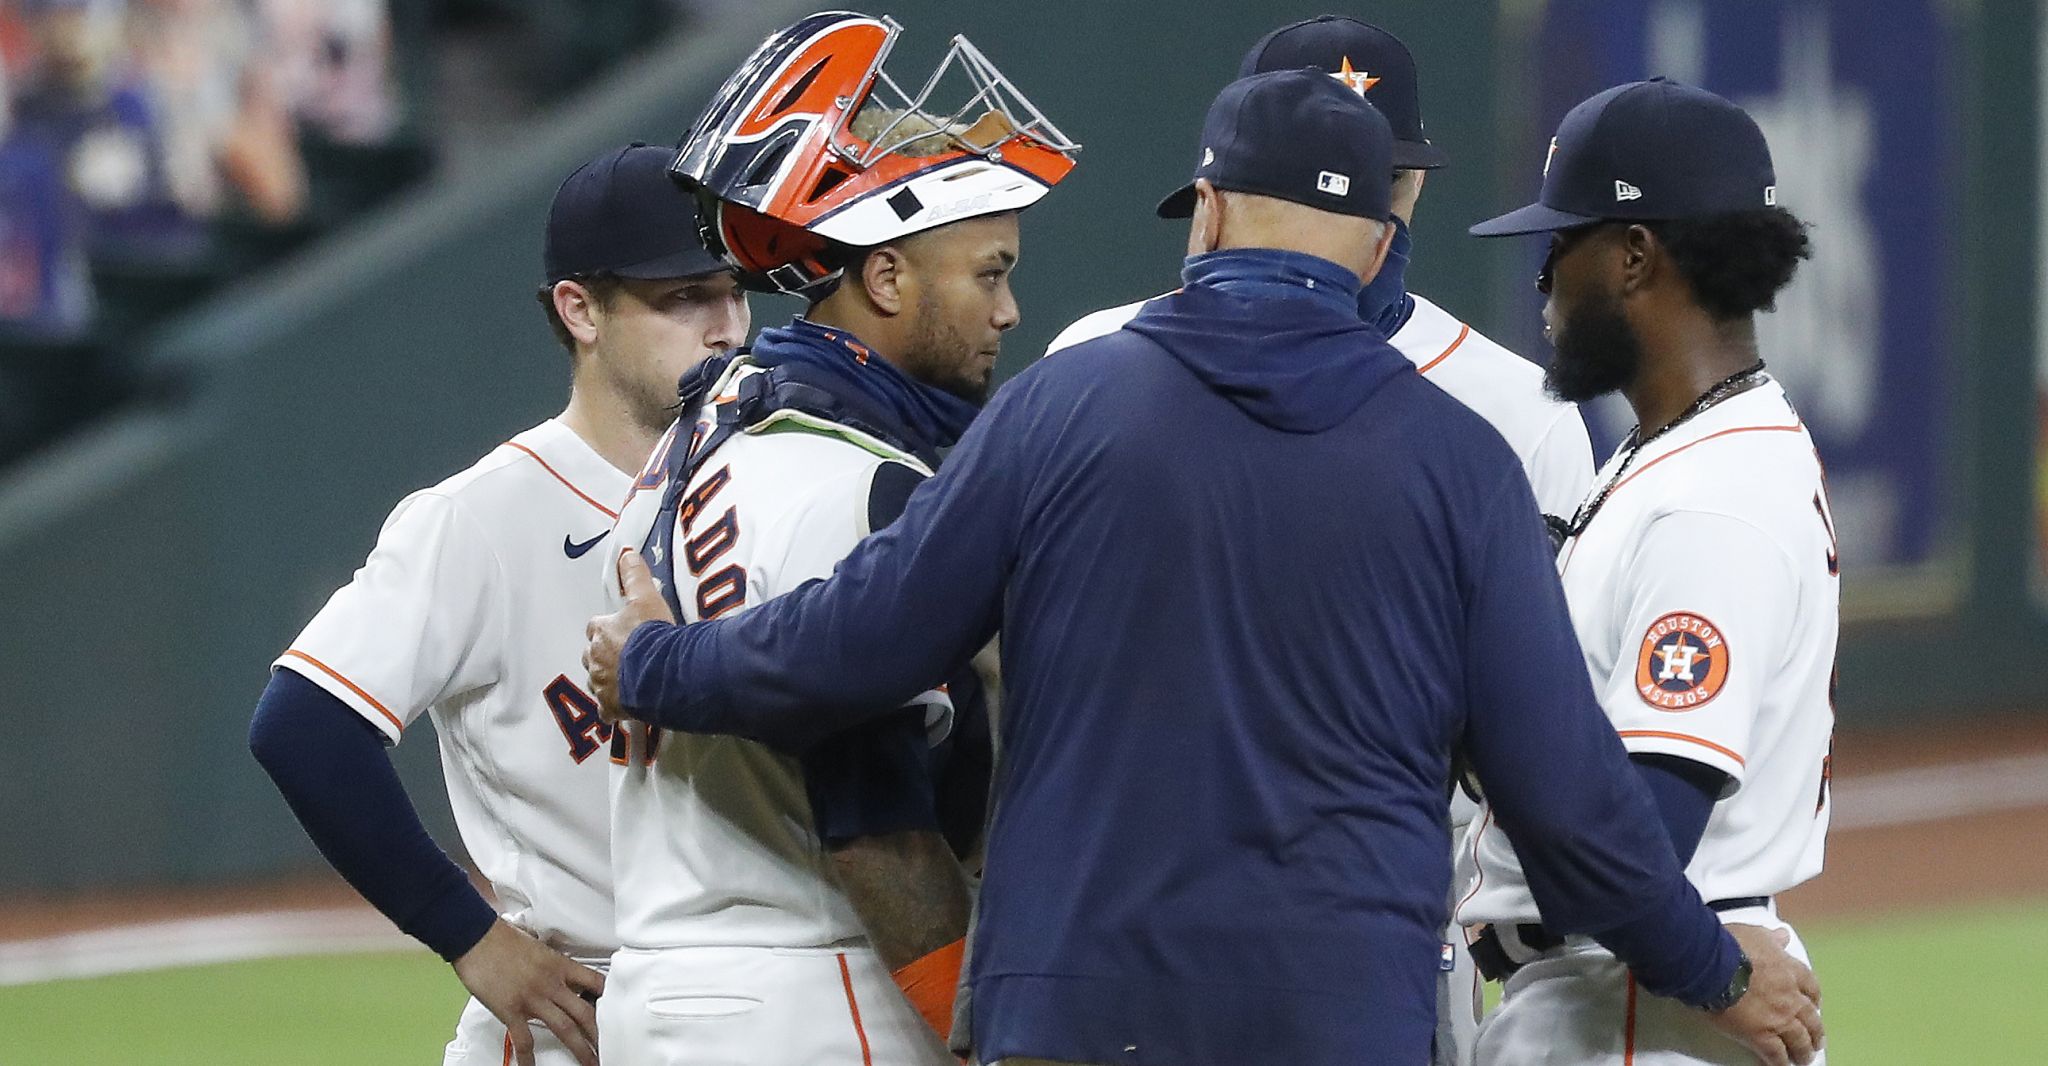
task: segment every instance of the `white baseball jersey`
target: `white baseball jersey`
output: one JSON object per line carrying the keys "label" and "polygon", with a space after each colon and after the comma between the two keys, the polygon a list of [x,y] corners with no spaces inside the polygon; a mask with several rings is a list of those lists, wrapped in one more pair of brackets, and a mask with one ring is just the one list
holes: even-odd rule
{"label": "white baseball jersey", "polygon": [[503,917],[567,954],[601,958],[615,947],[604,750],[611,734],[584,688],[585,623],[605,606],[598,575],[610,553],[595,545],[607,533],[631,481],[561,423],[551,419],[518,435],[460,474],[402,499],[386,521],[367,563],[339,589],[274,665],[298,672],[348,705],[396,743],[421,712],[432,714],[453,812],[465,846],[493,887]]}
{"label": "white baseball jersey", "polygon": [[[614,752],[611,797],[621,944],[636,949],[730,947],[815,948],[864,940],[864,927],[833,879],[813,819],[801,765],[793,758],[741,738],[664,733],[633,722]],[[826,577],[869,531],[869,490],[878,467],[895,460],[930,475],[918,460],[858,431],[785,409],[727,440],[699,470],[676,517],[674,570],[684,623],[715,618],[759,604],[814,578]],[[621,515],[604,569],[603,591],[619,603],[618,551],[644,546],[660,509],[668,450],[688,443],[688,427],[678,425],[655,451]],[[737,380],[761,370],[740,360],[709,395],[731,399]],[[936,689],[919,696],[933,722],[947,720],[951,702]],[[714,420],[715,399],[700,412],[704,426]]]}
{"label": "white baseball jersey", "polygon": [[[1558,561],[1574,626],[1603,707],[1630,752],[1680,756],[1719,770],[1730,778],[1730,792],[1717,803],[1686,874],[1707,901],[1774,896],[1820,873],[1828,819],[1833,677],[1838,625],[1838,558],[1822,469],[1811,439],[1778,383],[1768,380],[1705,411],[1642,448],[1583,532],[1565,544]],[[1539,915],[1512,849],[1489,815],[1471,825],[1459,853],[1460,922],[1537,922]],[[1620,470],[1620,451],[1595,480],[1602,487]]]}
{"label": "white baseball jersey", "polygon": [[[1410,294],[1415,307],[1408,321],[1388,340],[1429,380],[1487,420],[1519,456],[1543,512],[1568,517],[1581,500],[1592,477],[1592,451],[1587,431],[1575,405],[1550,398],[1542,388],[1542,369],[1515,355],[1426,299]],[[1064,328],[1049,345],[1046,354],[1120,330],[1149,300],[1093,312]]]}

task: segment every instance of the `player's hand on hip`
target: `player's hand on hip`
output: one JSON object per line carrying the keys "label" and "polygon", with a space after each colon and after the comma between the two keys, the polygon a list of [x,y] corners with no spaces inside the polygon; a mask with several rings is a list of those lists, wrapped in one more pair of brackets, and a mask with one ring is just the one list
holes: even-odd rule
{"label": "player's hand on hip", "polygon": [[649,621],[674,623],[675,619],[654,577],[638,552],[629,549],[621,553],[618,565],[621,588],[628,602],[617,612],[592,618],[585,629],[588,642],[582,661],[589,674],[590,692],[598,702],[601,716],[606,722],[615,724],[628,716],[619,701],[618,672],[620,657],[625,643],[635,629]]}
{"label": "player's hand on hip", "polygon": [[502,920],[497,921],[479,942],[453,963],[455,972],[473,996],[504,1025],[516,1060],[522,1066],[534,1066],[534,1040],[529,1020],[542,1021],[583,1066],[597,1066],[599,1060],[595,1000],[604,991],[604,975],[567,958]]}
{"label": "player's hand on hip", "polygon": [[1810,1063],[1824,1043],[1824,1032],[1819,1012],[1822,991],[1812,970],[1784,950],[1791,940],[1788,930],[1736,924],[1727,927],[1751,961],[1753,973],[1746,993],[1729,1009],[1708,1015],[1724,1032],[1750,1047],[1762,1062],[1775,1066]]}

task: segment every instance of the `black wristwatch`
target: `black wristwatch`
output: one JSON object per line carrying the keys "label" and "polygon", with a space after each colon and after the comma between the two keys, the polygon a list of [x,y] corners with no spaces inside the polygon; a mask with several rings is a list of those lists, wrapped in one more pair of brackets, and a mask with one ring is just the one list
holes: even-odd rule
{"label": "black wristwatch", "polygon": [[1703,1005],[1705,1010],[1717,1013],[1732,1008],[1748,991],[1753,972],[1753,964],[1745,952],[1738,948],[1739,962],[1727,986],[1715,997]]}

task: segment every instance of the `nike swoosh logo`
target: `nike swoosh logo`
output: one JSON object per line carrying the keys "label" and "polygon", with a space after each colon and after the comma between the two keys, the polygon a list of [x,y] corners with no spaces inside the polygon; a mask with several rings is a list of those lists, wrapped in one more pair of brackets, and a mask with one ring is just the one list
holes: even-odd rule
{"label": "nike swoosh logo", "polygon": [[567,534],[564,538],[563,549],[566,556],[571,559],[577,559],[584,555],[609,534],[608,530],[588,540],[580,543],[573,542]]}

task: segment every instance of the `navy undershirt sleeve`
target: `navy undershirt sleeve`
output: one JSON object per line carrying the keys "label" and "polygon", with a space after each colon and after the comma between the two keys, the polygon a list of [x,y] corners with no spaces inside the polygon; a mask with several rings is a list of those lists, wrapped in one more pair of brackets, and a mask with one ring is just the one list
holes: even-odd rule
{"label": "navy undershirt sleeve", "polygon": [[319,850],[352,887],[402,930],[452,963],[484,937],[497,916],[463,871],[436,845],[420,820],[384,748],[384,734],[341,701],[291,669],[275,669],[253,715],[249,746]]}
{"label": "navy undershirt sleeve", "polygon": [[1717,800],[1730,780],[1725,773],[1695,761],[1668,755],[1641,753],[1630,757],[1657,805],[1671,839],[1673,849],[1681,866],[1689,864],[1702,837]]}
{"label": "navy undershirt sleeve", "polygon": [[826,739],[800,757],[816,830],[827,846],[837,847],[857,838],[894,832],[939,829],[930,749],[924,727],[924,707],[914,706],[892,716],[858,726]]}

